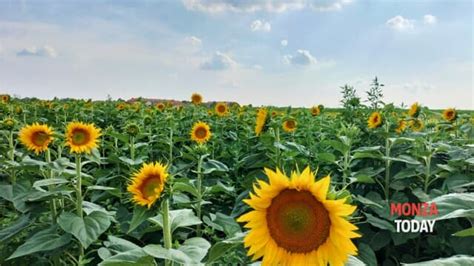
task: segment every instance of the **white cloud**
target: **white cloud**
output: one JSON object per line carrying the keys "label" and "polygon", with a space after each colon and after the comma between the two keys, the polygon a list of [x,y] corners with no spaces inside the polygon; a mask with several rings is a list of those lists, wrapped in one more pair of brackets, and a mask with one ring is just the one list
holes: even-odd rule
{"label": "white cloud", "polygon": [[201,62],[200,68],[204,70],[224,70],[232,68],[238,65],[236,61],[235,61],[228,55],[227,54],[216,51],[214,55],[213,56],[202,63]]}
{"label": "white cloud", "polygon": [[404,31],[409,30],[414,28],[414,20],[407,19],[401,16],[402,15],[398,15],[394,17],[387,20],[386,25],[395,30],[400,31]]}
{"label": "white cloud", "polygon": [[292,65],[306,66],[314,64],[318,63],[317,62],[316,58],[312,56],[308,50],[306,50],[298,49],[295,55],[285,55],[283,59],[284,63]]}
{"label": "white cloud", "polygon": [[281,40],[281,46],[282,46],[286,47],[288,44],[288,40],[284,39],[285,40]]}
{"label": "white cloud", "polygon": [[255,20],[251,23],[250,27],[252,31],[257,31],[270,32],[271,30],[271,24],[268,22],[264,20],[257,20],[259,19]]}
{"label": "white cloud", "polygon": [[233,0],[183,0],[183,4],[187,9],[210,13],[235,12],[254,12],[261,11],[277,13],[293,10],[300,10],[306,8],[310,8],[313,10],[322,12],[340,10],[343,6],[352,2],[352,0],[260,0],[256,1],[244,0],[239,1]]}
{"label": "white cloud", "polygon": [[193,46],[201,46],[202,44],[202,40],[194,36],[190,36],[185,38],[185,42]]}
{"label": "white cloud", "polygon": [[431,25],[433,25],[437,23],[437,18],[434,16],[430,14],[426,14],[425,16],[424,14],[423,20],[424,24]]}
{"label": "white cloud", "polygon": [[47,46],[39,47],[34,46],[29,48],[25,48],[17,52],[17,56],[29,56],[46,57],[50,57],[52,58],[57,57],[57,53],[55,49],[51,46]]}
{"label": "white cloud", "polygon": [[258,70],[262,70],[264,68],[260,65],[256,64],[252,66],[252,69]]}

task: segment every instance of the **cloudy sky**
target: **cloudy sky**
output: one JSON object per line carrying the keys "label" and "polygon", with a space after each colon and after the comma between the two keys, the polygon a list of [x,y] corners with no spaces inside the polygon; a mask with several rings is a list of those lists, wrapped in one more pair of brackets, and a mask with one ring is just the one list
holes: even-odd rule
{"label": "cloudy sky", "polygon": [[103,99],[109,95],[115,98],[147,97],[171,99],[188,99],[192,92],[201,92],[207,100],[228,100],[242,103],[303,106],[318,104],[338,107],[340,98],[340,87],[346,83],[354,86],[363,97],[372,79],[376,75],[385,85],[385,101],[409,104],[416,101],[433,108],[452,107],[474,109],[473,74],[473,8],[471,0],[415,0],[411,1],[337,0],[262,0],[258,1],[240,0],[82,1],[34,1],[0,0],[0,91],[25,97],[30,96],[44,98],[67,97]]}

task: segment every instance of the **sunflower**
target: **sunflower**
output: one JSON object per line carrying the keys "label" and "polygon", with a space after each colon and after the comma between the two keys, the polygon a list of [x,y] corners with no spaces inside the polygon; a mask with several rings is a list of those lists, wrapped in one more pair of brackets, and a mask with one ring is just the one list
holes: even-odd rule
{"label": "sunflower", "polygon": [[156,107],[159,111],[164,111],[166,107],[164,103],[163,102],[159,102],[155,105]]}
{"label": "sunflower", "polygon": [[415,119],[410,121],[410,127],[413,131],[417,132],[421,131],[424,127],[424,125],[422,121],[418,119]]}
{"label": "sunflower", "polygon": [[408,123],[404,120],[400,120],[396,129],[395,130],[396,132],[400,134],[405,131],[407,124]]}
{"label": "sunflower", "polygon": [[124,110],[126,108],[126,104],[124,103],[119,103],[118,105],[117,103],[116,109],[120,111]]}
{"label": "sunflower", "polygon": [[312,116],[316,116],[320,115],[320,113],[321,111],[319,106],[314,106],[311,108],[311,112]]}
{"label": "sunflower", "polygon": [[271,116],[274,117],[278,116],[278,112],[274,110],[271,112]]}
{"label": "sunflower", "polygon": [[412,104],[408,112],[409,116],[413,118],[415,118],[419,116],[420,110],[420,104],[419,106],[418,102],[414,102],[416,103]]}
{"label": "sunflower", "polygon": [[453,122],[457,117],[457,113],[455,109],[453,108],[449,108],[444,110],[442,115],[444,119],[450,122]]}
{"label": "sunflower", "polygon": [[210,127],[207,123],[199,121],[194,124],[190,133],[191,135],[191,139],[196,142],[200,144],[202,144],[206,142],[210,139],[212,134],[211,135]]}
{"label": "sunflower", "polygon": [[352,243],[351,238],[361,237],[354,231],[358,229],[345,218],[355,211],[357,207],[345,204],[345,199],[328,200],[327,195],[330,184],[330,179],[328,175],[315,183],[314,175],[308,167],[300,174],[292,172],[291,179],[278,170],[275,171],[264,169],[270,183],[258,180],[259,188],[254,184],[254,193],[250,193],[250,199],[244,200],[253,210],[239,217],[237,222],[246,222],[245,227],[251,229],[244,239],[244,245],[248,249],[248,255],[253,257],[253,261],[263,257],[262,265],[303,265],[307,264],[318,265],[342,265],[347,260],[349,255],[357,255],[357,247]]}
{"label": "sunflower", "polygon": [[2,102],[4,103],[8,103],[10,99],[10,96],[6,94],[0,96]]}
{"label": "sunflower", "polygon": [[282,125],[284,131],[287,132],[292,132],[296,130],[297,122],[293,119],[288,119],[284,121]]}
{"label": "sunflower", "polygon": [[229,109],[226,103],[220,102],[222,103],[217,103],[215,106],[215,112],[217,115],[222,117],[227,115],[229,111]]}
{"label": "sunflower", "polygon": [[259,136],[263,130],[263,128],[264,128],[267,116],[267,110],[264,108],[260,108],[257,113],[255,131],[256,135]]}
{"label": "sunflower", "polygon": [[14,119],[10,117],[7,118],[6,118],[2,121],[2,125],[5,129],[10,130],[12,130],[15,126],[17,124],[15,119]]}
{"label": "sunflower", "polygon": [[66,131],[66,146],[69,146],[72,153],[90,153],[92,149],[98,147],[98,139],[101,134],[99,129],[94,126],[94,124],[87,124],[80,122],[72,122],[68,124]]}
{"label": "sunflower", "polygon": [[19,133],[19,139],[24,146],[29,150],[33,151],[38,154],[47,150],[49,145],[53,139],[52,134],[53,136],[53,130],[49,126],[45,125],[41,125],[35,122],[34,124],[26,126],[21,129]]}
{"label": "sunflower", "polygon": [[374,129],[379,127],[382,123],[383,122],[381,114],[378,112],[373,112],[370,116],[368,120],[368,126],[370,129]]}
{"label": "sunflower", "polygon": [[144,164],[139,171],[135,173],[132,177],[131,183],[127,186],[127,191],[133,194],[133,200],[137,205],[151,207],[159,198],[164,188],[168,175],[167,170],[167,166],[160,163],[155,162],[155,163]]}
{"label": "sunflower", "polygon": [[197,105],[202,103],[203,99],[203,98],[200,94],[196,93],[193,93],[191,97],[191,99],[192,103]]}

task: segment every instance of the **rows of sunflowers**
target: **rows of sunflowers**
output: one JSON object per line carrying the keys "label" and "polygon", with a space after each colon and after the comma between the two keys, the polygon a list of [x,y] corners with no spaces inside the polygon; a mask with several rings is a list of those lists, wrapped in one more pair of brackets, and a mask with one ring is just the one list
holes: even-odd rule
{"label": "rows of sunflowers", "polygon": [[[260,263],[264,265],[394,265],[424,261],[451,262],[472,265],[474,229],[474,145],[473,112],[450,108],[436,112],[416,102],[408,108],[396,108],[391,104],[375,103],[367,107],[352,99],[345,101],[343,109],[327,109],[320,105],[309,108],[254,107],[225,102],[204,103],[202,95],[195,93],[189,102],[175,104],[138,99],[134,101],[107,101],[21,99],[2,94],[0,108],[1,128],[0,161],[0,265],[219,265]],[[391,203],[422,202],[436,203],[438,216],[420,218],[436,220],[433,233],[399,232],[394,223],[398,216],[390,213]]]}

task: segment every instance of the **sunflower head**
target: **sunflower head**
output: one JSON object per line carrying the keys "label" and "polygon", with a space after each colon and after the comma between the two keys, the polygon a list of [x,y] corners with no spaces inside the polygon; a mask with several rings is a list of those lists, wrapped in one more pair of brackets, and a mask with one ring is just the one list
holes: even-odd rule
{"label": "sunflower head", "polygon": [[2,125],[4,129],[8,130],[12,130],[15,126],[17,122],[16,121],[16,120],[10,117],[5,118],[2,122]]}
{"label": "sunflower head", "polygon": [[1,101],[4,103],[8,103],[10,100],[10,96],[6,94],[4,94],[0,96]]}
{"label": "sunflower head", "polygon": [[145,125],[149,125],[151,124],[153,120],[151,116],[150,115],[146,115],[145,117],[144,115],[143,121]]}
{"label": "sunflower head", "polygon": [[449,122],[452,122],[456,120],[457,118],[457,113],[455,109],[453,108],[449,108],[444,110],[442,115],[445,120]]}
{"label": "sunflower head", "polygon": [[367,122],[370,129],[374,129],[379,127],[381,126],[383,121],[382,116],[379,112],[373,112],[370,116]]}
{"label": "sunflower head", "polygon": [[19,140],[28,150],[33,151],[38,154],[47,150],[49,145],[53,139],[53,130],[49,126],[36,123],[26,126],[21,129],[19,133]]}
{"label": "sunflower head", "polygon": [[128,135],[134,137],[138,135],[140,131],[140,127],[135,123],[130,123],[125,126],[125,130]]}
{"label": "sunflower head", "polygon": [[138,171],[133,175],[130,183],[127,188],[127,191],[131,193],[133,197],[132,199],[137,205],[150,207],[159,199],[164,188],[168,177],[167,166],[160,163],[155,162],[155,163],[144,164],[139,171]]}
{"label": "sunflower head", "polygon": [[272,110],[271,115],[273,117],[274,117],[278,116],[278,112],[276,110]]}
{"label": "sunflower head", "polygon": [[120,111],[124,110],[125,108],[126,110],[127,105],[124,103],[119,103],[118,105],[117,103],[116,109]]}
{"label": "sunflower head", "polygon": [[164,111],[166,107],[164,103],[163,102],[159,102],[155,105],[156,107],[159,111]]}
{"label": "sunflower head", "polygon": [[292,118],[285,120],[282,125],[284,131],[287,132],[293,132],[295,131],[297,126],[297,122],[293,119]]}
{"label": "sunflower head", "polygon": [[418,117],[420,113],[420,109],[421,109],[419,104],[417,103],[419,102],[414,102],[416,103],[412,104],[408,112],[409,116],[413,118],[417,118]]}
{"label": "sunflower head", "polygon": [[193,126],[190,133],[191,137],[191,139],[199,144],[203,144],[208,141],[211,137],[212,133],[211,135],[210,126],[206,123],[201,121],[197,121]]}
{"label": "sunflower head", "polygon": [[88,124],[80,122],[72,122],[68,124],[66,131],[66,146],[69,146],[72,153],[89,153],[98,146],[98,139],[101,134],[100,129],[96,128],[94,124]]}
{"label": "sunflower head", "polygon": [[400,134],[404,132],[407,126],[407,122],[404,120],[400,120],[398,123],[398,125],[396,129],[394,130],[399,134]]}
{"label": "sunflower head", "polygon": [[20,106],[16,106],[15,111],[18,115],[19,113],[19,115],[23,113],[23,108]]}
{"label": "sunflower head", "polygon": [[260,108],[257,113],[255,131],[256,135],[259,136],[262,132],[264,128],[267,118],[267,110],[264,108]]}
{"label": "sunflower head", "polygon": [[197,93],[193,93],[191,96],[191,102],[196,105],[201,104],[203,100],[203,99],[202,95]]}
{"label": "sunflower head", "polygon": [[254,186],[254,190],[249,199],[243,201],[253,209],[239,217],[237,222],[246,222],[245,228],[251,229],[244,239],[244,245],[248,249],[248,255],[253,256],[253,260],[263,257],[262,265],[303,265],[308,262],[313,262],[317,265],[342,265],[347,260],[349,255],[357,255],[357,249],[350,239],[361,236],[355,232],[358,228],[345,219],[356,210],[355,206],[345,204],[345,199],[331,200],[327,199],[327,195],[330,184],[330,176],[325,177],[315,183],[315,175],[307,168],[301,173],[292,173],[290,178],[278,170],[274,171],[265,168],[269,183],[260,180]]}
{"label": "sunflower head", "polygon": [[319,106],[313,106],[311,109],[311,114],[312,116],[316,116],[320,115],[321,111]]}
{"label": "sunflower head", "polygon": [[222,102],[215,104],[215,112],[218,116],[222,117],[228,115],[229,109],[226,103]]}
{"label": "sunflower head", "polygon": [[417,132],[421,131],[424,127],[424,125],[422,121],[418,119],[415,119],[410,121],[410,127],[413,131]]}

